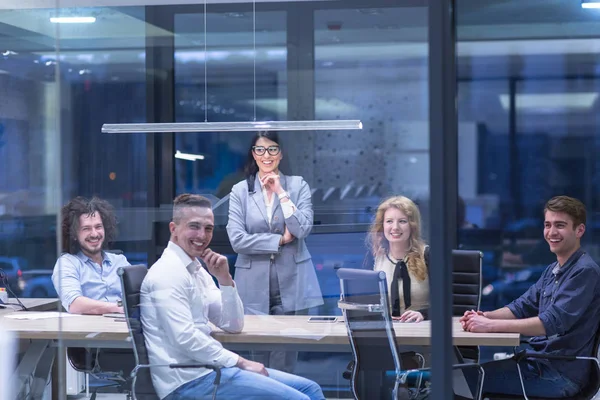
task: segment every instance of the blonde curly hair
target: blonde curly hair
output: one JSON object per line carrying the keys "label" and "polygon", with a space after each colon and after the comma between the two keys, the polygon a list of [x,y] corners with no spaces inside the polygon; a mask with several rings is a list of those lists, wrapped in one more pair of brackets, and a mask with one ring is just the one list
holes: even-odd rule
{"label": "blonde curly hair", "polygon": [[411,235],[409,239],[409,249],[407,255],[407,268],[420,282],[427,278],[428,273],[424,255],[426,244],[421,237],[421,218],[419,209],[411,199],[403,196],[394,196],[383,201],[378,208],[373,222],[370,227],[367,237],[367,245],[370,249],[374,258],[385,255],[389,252],[389,241],[385,238],[383,224],[385,212],[391,208],[395,208],[404,213],[407,217],[411,231]]}

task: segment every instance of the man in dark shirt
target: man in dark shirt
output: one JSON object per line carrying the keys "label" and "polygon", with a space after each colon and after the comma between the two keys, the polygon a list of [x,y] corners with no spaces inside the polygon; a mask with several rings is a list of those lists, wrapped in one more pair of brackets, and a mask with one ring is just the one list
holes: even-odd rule
{"label": "man in dark shirt", "polygon": [[[590,356],[593,350],[594,340],[600,321],[600,268],[580,247],[580,240],[585,231],[586,215],[585,207],[579,200],[565,196],[557,196],[548,201],[544,209],[544,237],[557,261],[549,265],[539,280],[522,296],[505,307],[491,312],[468,312],[460,319],[463,329],[472,332],[512,332],[532,337],[526,350],[542,354]],[[541,359],[528,359],[520,362],[525,391],[528,396],[551,397],[569,397],[579,392],[589,378],[590,361],[552,361]],[[484,393],[523,394],[515,361],[508,359],[501,361],[481,364],[485,368]],[[471,384],[473,377],[467,376]]]}

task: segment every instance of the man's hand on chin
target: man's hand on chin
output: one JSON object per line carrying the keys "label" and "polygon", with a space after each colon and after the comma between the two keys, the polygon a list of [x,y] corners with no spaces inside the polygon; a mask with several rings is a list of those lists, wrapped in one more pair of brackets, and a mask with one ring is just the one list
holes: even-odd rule
{"label": "man's hand on chin", "polygon": [[207,267],[209,273],[215,277],[218,281],[220,286],[233,286],[233,280],[229,272],[229,268],[228,261],[226,257],[213,251],[209,248],[206,248],[202,254],[201,258],[205,263]]}

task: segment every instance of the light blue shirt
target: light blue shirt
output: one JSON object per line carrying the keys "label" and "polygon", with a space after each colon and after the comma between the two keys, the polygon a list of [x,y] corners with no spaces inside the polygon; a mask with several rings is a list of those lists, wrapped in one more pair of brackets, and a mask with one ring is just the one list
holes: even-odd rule
{"label": "light blue shirt", "polygon": [[75,299],[82,296],[95,300],[115,303],[123,298],[120,280],[117,271],[119,267],[130,265],[125,256],[104,252],[102,266],[99,265],[80,251],[77,255],[64,254],[59,257],[55,265],[52,276],[52,281],[64,308],[68,311],[70,306]]}

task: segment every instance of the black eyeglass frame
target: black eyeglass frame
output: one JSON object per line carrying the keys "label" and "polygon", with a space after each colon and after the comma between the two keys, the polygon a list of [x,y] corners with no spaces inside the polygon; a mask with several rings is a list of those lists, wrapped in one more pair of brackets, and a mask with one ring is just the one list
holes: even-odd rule
{"label": "black eyeglass frame", "polygon": [[[272,145],[274,146],[263,147],[265,146],[252,146],[252,150],[256,155],[261,156],[268,152],[270,156],[275,156],[279,154],[281,150],[280,146],[276,145]],[[273,151],[271,150],[274,149]]]}

